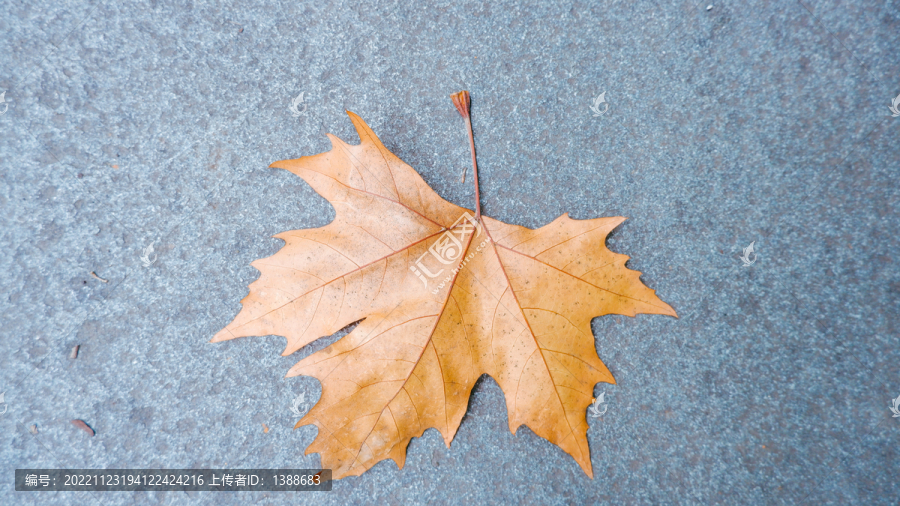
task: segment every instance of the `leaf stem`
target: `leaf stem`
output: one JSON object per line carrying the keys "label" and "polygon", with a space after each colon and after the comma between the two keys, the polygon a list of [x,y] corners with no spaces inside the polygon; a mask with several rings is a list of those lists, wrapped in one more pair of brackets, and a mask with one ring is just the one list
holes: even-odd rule
{"label": "leaf stem", "polygon": [[475,220],[480,221],[481,214],[480,205],[480,196],[476,156],[473,133],[470,116],[470,96],[468,91],[463,90],[450,96],[457,109],[465,120],[468,134],[472,160],[474,188],[475,188]]}

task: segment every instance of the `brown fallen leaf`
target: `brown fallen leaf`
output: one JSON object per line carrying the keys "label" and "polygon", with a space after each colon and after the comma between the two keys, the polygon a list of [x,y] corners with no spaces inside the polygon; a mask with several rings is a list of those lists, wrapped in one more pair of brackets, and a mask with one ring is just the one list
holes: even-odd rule
{"label": "brown fallen leaf", "polygon": [[265,423],[262,423],[262,425],[264,433],[268,433],[269,432],[269,428],[268,427]]}
{"label": "brown fallen leaf", "polygon": [[72,425],[86,432],[91,436],[95,436],[95,431],[83,421],[79,419],[71,420]]}
{"label": "brown fallen leaf", "polygon": [[238,316],[211,340],[218,342],[246,336],[282,335],[287,339],[284,356],[351,323],[362,320],[350,334],[295,364],[286,376],[311,375],[322,382],[322,398],[295,426],[316,425],[319,433],[305,453],[320,452],[322,467],[334,469],[334,479],[360,474],[380,461],[392,458],[402,469],[409,441],[436,427],[449,448],[466,411],[471,389],[482,373],[493,377],[505,393],[510,431],[524,425],[569,453],[589,476],[593,476],[587,437],[586,413],[596,382],[616,382],[597,354],[590,319],[599,315],[651,313],[675,316],[675,311],[639,281],[640,273],[624,267],[629,257],[606,249],[605,238],[625,217],[573,220],[566,214],[536,230],[505,223],[480,215],[477,168],[468,114],[469,98],[460,94],[453,99],[466,121],[473,150],[475,213],[444,200],[427,185],[418,173],[388,150],[359,116],[347,111],[362,141],[354,147],[329,134],[333,147],[329,152],[271,164],[300,176],[335,207],[336,218],[325,227],[284,232],[275,236],[286,243],[274,256],[252,262],[262,275],[252,284]]}

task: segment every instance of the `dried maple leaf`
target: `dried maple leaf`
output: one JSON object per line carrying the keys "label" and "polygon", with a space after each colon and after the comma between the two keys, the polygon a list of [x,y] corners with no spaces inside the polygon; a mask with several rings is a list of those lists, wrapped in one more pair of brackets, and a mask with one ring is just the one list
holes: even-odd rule
{"label": "dried maple leaf", "polygon": [[[440,431],[448,448],[465,414],[471,389],[482,373],[495,378],[505,394],[511,432],[523,424],[569,453],[589,476],[593,476],[586,433],[586,414],[596,382],[616,382],[598,356],[590,324],[593,317],[609,314],[655,313],[675,316],[674,310],[639,281],[640,273],[624,267],[629,257],[607,250],[605,236],[623,221],[623,217],[573,220],[566,214],[536,231],[481,216],[477,198],[475,213],[445,201],[429,187],[415,170],[388,151],[361,117],[347,111],[362,141],[354,147],[329,134],[333,147],[329,152],[271,164],[300,176],[335,207],[336,219],[323,228],[290,231],[275,235],[287,244],[273,256],[252,263],[260,272],[234,321],[214,336],[213,343],[245,336],[281,335],[287,337],[285,356],[356,321],[363,321],[344,338],[298,362],[286,376],[307,375],[321,380],[322,398],[295,426],[314,424],[320,432],[305,453],[320,452],[323,467],[333,469],[335,479],[364,472],[378,462],[390,458],[402,469],[409,441],[431,427]],[[453,98],[469,128],[468,96]]]}

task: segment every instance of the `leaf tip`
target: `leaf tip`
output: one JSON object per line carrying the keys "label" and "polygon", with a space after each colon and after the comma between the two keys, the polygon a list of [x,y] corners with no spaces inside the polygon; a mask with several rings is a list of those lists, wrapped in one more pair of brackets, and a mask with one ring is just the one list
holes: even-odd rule
{"label": "leaf tip", "polygon": [[224,328],[217,333],[211,338],[209,342],[214,343],[221,342],[237,338],[228,328]]}
{"label": "leaf tip", "polygon": [[[675,310],[668,304],[664,302],[657,296],[657,300],[663,305],[660,309],[663,309],[656,314],[660,314],[674,317],[679,318]],[[656,294],[656,290],[650,290],[655,296]]]}
{"label": "leaf tip", "polygon": [[452,434],[451,436],[447,437],[443,437],[445,444],[445,446],[449,449],[451,448],[451,444],[454,437]]}
{"label": "leaf tip", "polygon": [[585,469],[583,466],[583,469],[586,474],[589,478],[593,480],[594,476],[593,472],[592,467],[589,463]]}
{"label": "leaf tip", "polygon": [[394,446],[389,452],[388,457],[395,462],[399,470],[403,469],[405,465],[406,453],[409,440],[406,440],[405,443],[402,441]]}

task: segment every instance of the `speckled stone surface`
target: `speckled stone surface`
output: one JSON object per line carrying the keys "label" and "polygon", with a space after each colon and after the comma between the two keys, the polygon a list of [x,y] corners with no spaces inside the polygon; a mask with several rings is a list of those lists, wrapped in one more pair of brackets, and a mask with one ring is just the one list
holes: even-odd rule
{"label": "speckled stone surface", "polygon": [[[0,393],[0,496],[14,504],[895,504],[900,466],[900,422],[887,407],[900,393],[900,271],[899,266],[900,122],[887,108],[900,91],[900,4],[895,1],[851,2],[694,2],[366,2],[0,1],[0,110],[0,287]],[[276,232],[326,225],[335,211],[300,179],[268,164],[331,149],[325,133],[358,142],[345,108],[360,114],[395,154],[417,169],[439,194],[459,205],[472,206],[471,176],[459,183],[469,155],[461,120],[447,95],[464,88],[471,92],[484,214],[507,222],[537,228],[568,211],[573,218],[628,216],[607,241],[680,316],[606,316],[592,321],[598,352],[618,382],[599,385],[609,410],[588,423],[595,478],[589,480],[570,457],[526,428],[510,434],[502,392],[490,377],[480,379],[451,450],[433,429],[410,444],[405,469],[384,461],[360,477],[342,479],[328,493],[15,493],[14,468],[318,467],[318,454],[304,455],[316,429],[293,429],[292,399],[303,393],[308,407],[321,393],[316,379],[283,377],[293,363],[341,337],[326,337],[289,357],[280,357],[285,339],[272,335],[210,345],[209,338],[233,318],[257,273],[250,262],[279,250]],[[609,110],[596,117],[589,107],[603,91]],[[757,261],[745,268],[740,255],[754,241]],[[91,438],[68,423],[77,417],[97,430]],[[306,109],[296,118],[288,106],[302,91]],[[152,243],[157,260],[147,268],[139,257]]]}

